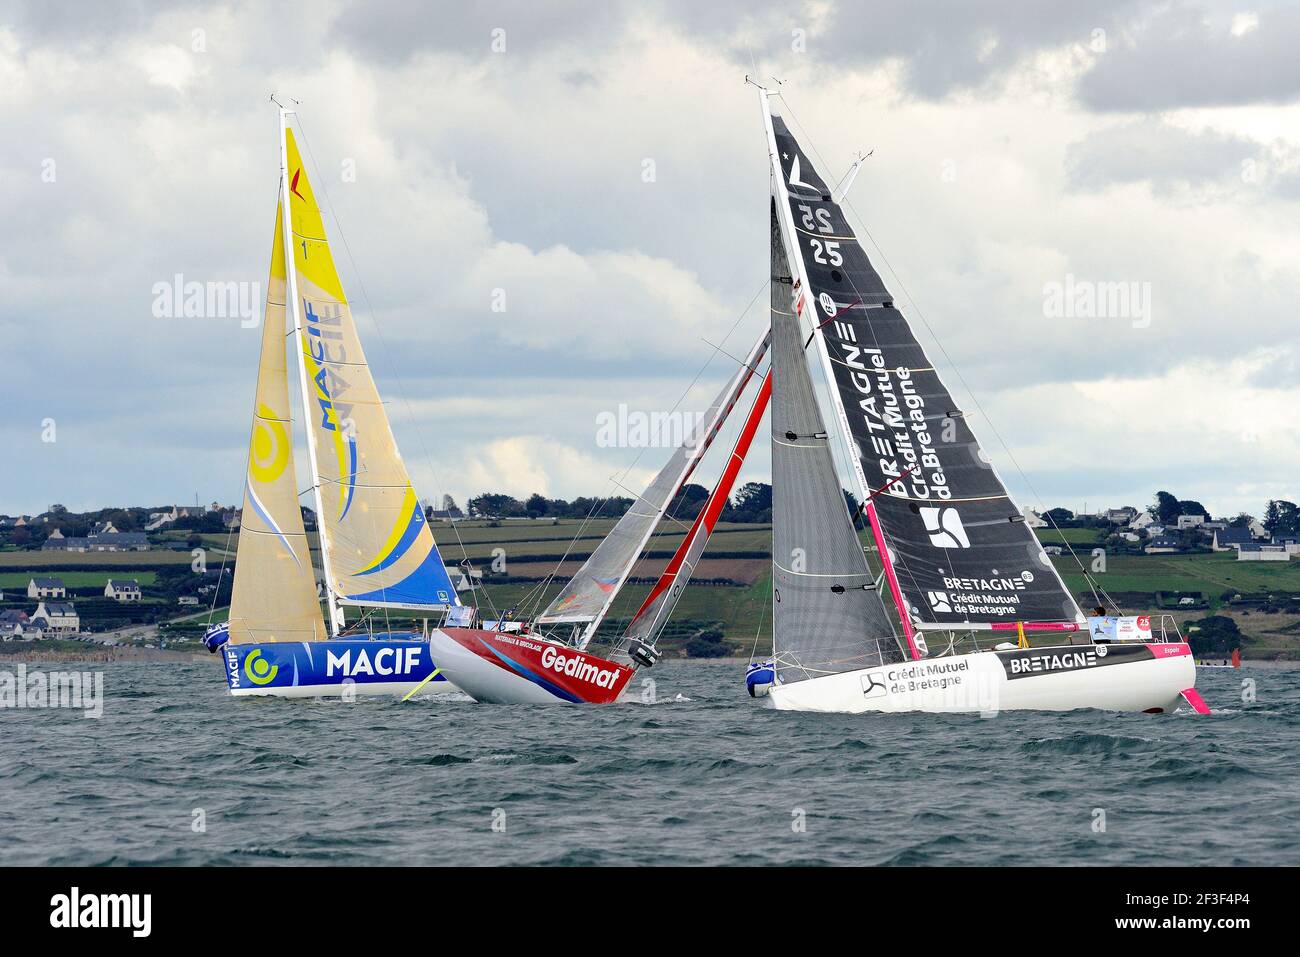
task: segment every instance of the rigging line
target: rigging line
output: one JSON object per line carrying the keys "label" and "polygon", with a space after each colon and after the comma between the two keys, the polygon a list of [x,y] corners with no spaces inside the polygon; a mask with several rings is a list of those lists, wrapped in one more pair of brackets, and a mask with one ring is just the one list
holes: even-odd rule
{"label": "rigging line", "polygon": [[[327,189],[325,176],[319,176],[320,189],[350,264],[370,320],[398,386],[398,393],[401,397],[410,423],[417,438],[436,486],[446,488],[440,478],[429,451],[423,432],[416,419],[402,379],[369,299],[368,293]],[[306,130],[300,115],[294,114],[313,167],[319,172],[320,166],[315,159]],[[468,552],[453,521],[452,529],[464,560],[469,560]],[[481,590],[493,614],[497,614],[489,592],[485,586]],[[429,532],[432,539],[432,528]]]}
{"label": "rigging line", "polygon": [[[760,602],[760,619],[755,634],[753,646],[751,648],[751,653],[749,663],[753,664],[757,655],[757,649],[766,615],[767,608],[771,600]],[[775,655],[775,647],[773,643],[773,655]]]}
{"label": "rigging line", "polygon": [[[683,391],[669,411],[669,415],[676,411],[702,376],[718,353],[723,351],[721,345],[712,346],[712,352]],[[769,281],[765,280],[745,307],[733,322],[721,340],[725,343],[739,326],[767,287]],[[585,529],[596,510],[602,507],[612,497],[612,493],[604,499],[596,500],[579,529],[579,535]],[[626,479],[646,451],[643,447],[634,459],[621,474]],[[564,559],[562,558],[541,585],[546,586],[558,573],[559,566]],[[617,484],[617,473],[609,480]],[[565,558],[572,548],[572,544],[564,554]],[[746,365],[743,361],[737,364]]]}
{"label": "rigging line", "polygon": [[[975,408],[985,421],[1029,490],[1039,508],[1043,510],[1043,501],[1030,481],[990,417],[984,410],[977,397],[948,353],[942,342],[933,330],[900,276],[866,225],[866,221],[858,212],[846,195],[843,199],[842,205],[852,211],[857,219],[864,235],[868,238],[879,255],[882,262],[892,275],[920,321],[963,387]],[[790,111],[791,119],[800,126],[810,147],[824,166],[824,161],[794,113],[783,93],[778,92],[778,96]],[[1071,545],[1057,526],[1061,540],[1087,579],[1087,573]],[[1095,595],[1097,591],[1090,585]]]}

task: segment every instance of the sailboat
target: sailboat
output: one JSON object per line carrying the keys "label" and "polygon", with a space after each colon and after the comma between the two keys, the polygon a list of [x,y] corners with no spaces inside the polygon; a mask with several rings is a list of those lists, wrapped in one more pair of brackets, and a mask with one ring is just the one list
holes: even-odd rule
{"label": "sailboat", "polygon": [[[1185,701],[1199,712],[1209,711],[1196,691],[1192,651],[1177,633],[1154,632],[1147,617],[1086,616],[1060,578],[860,244],[840,207],[846,185],[832,191],[781,116],[772,111],[773,91],[758,86],[770,162],[773,540],[773,659],[747,676],[751,693],[776,709],[848,713],[1095,709],[1170,712]],[[857,523],[868,533],[881,573],[870,568]],[[1048,633],[1048,644],[1030,644],[1028,633]]]}
{"label": "sailboat", "polygon": [[[532,618],[510,623],[511,630],[434,629],[429,642],[444,675],[477,701],[497,703],[611,703],[620,699],[636,669],[651,666],[658,660],[657,641],[692,574],[727,501],[734,482],[767,407],[770,385],[761,365],[769,345],[766,329],[728,378],[719,394],[652,481],[545,609]],[[750,384],[755,383],[751,406],[728,459],[707,500],[666,567],[623,632],[598,656],[591,648],[598,631],[658,526],[664,521],[673,500],[692,475]]]}
{"label": "sailboat", "polygon": [[[232,597],[227,621],[209,628],[204,640],[210,651],[221,654],[231,695],[301,697],[408,694],[420,687],[433,691],[455,690],[432,662],[425,634],[429,618],[439,621],[463,611],[399,453],[330,251],[321,213],[288,122],[292,110],[280,108],[281,187],[277,208]],[[324,615],[298,495],[289,389],[291,360],[300,389],[323,573]],[[423,622],[417,631],[409,625],[413,617]],[[390,626],[394,612],[404,616]]]}

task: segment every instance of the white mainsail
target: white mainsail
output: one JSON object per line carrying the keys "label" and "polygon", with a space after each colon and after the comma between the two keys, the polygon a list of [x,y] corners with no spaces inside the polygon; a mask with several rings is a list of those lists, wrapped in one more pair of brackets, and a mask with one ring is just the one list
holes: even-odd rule
{"label": "white mainsail", "polygon": [[231,644],[310,641],[328,638],[317,597],[311,555],[298,500],[288,388],[286,346],[286,261],[282,236],[283,205],[278,205],[267,295],[245,490],[229,619]]}
{"label": "white mainsail", "polygon": [[313,462],[326,581],[332,601],[344,605],[363,605],[434,610],[459,604],[395,441],[333,260],[320,211],[291,130],[285,128],[285,190],[289,202],[293,267],[290,284],[297,342],[304,383],[305,420]]}

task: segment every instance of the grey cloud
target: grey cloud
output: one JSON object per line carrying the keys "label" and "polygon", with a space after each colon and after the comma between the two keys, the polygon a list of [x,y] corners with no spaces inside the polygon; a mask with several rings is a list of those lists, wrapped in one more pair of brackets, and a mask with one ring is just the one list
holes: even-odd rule
{"label": "grey cloud", "polygon": [[1099,111],[1138,111],[1253,103],[1289,102],[1300,96],[1300,58],[1295,53],[1300,34],[1300,8],[1280,6],[1258,11],[1259,26],[1241,36],[1231,35],[1231,13],[1220,9],[1214,17],[1204,6],[1179,4],[1166,9],[1134,29],[1126,42],[1115,42],[1079,84],[1079,97],[1088,108]]}
{"label": "grey cloud", "polygon": [[1118,184],[1147,183],[1157,196],[1199,201],[1261,198],[1268,194],[1284,199],[1294,199],[1300,178],[1295,169],[1300,163],[1296,151],[1282,144],[1264,144],[1248,138],[1209,130],[1197,132],[1177,127],[1154,116],[1095,130],[1068,148],[1065,161],[1068,181],[1077,190],[1094,191]]}

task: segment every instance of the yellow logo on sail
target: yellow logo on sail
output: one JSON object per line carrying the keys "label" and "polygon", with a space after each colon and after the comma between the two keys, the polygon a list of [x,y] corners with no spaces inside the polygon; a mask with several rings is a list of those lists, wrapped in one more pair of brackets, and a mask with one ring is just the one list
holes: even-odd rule
{"label": "yellow logo on sail", "polygon": [[273,411],[263,403],[258,405],[258,415],[252,435],[249,465],[250,475],[260,483],[271,483],[282,475],[289,461],[291,446],[287,432],[282,422],[278,421]]}
{"label": "yellow logo on sail", "polygon": [[260,649],[255,649],[245,658],[244,667],[245,674],[254,685],[265,685],[274,680],[278,673],[278,665],[271,665],[266,659],[262,658],[262,653]]}

